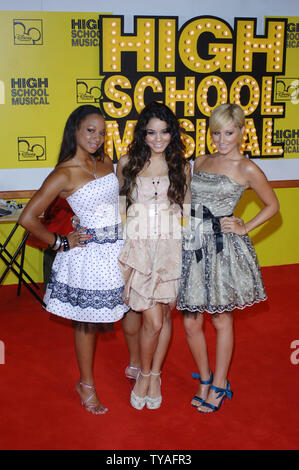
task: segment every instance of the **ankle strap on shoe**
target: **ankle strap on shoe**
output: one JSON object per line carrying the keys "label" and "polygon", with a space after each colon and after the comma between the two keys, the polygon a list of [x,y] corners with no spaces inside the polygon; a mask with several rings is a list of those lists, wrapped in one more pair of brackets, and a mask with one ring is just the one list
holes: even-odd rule
{"label": "ankle strap on shoe", "polygon": [[200,374],[195,373],[191,373],[192,378],[199,380],[202,385],[208,385],[212,384],[213,380],[213,374],[211,370],[210,375],[210,379],[205,381],[201,379]]}
{"label": "ankle strap on shoe", "polygon": [[140,374],[144,377],[148,377],[152,374],[151,373],[150,371],[148,374],[143,373],[140,369]]}
{"label": "ankle strap on shoe", "polygon": [[161,371],[159,372],[152,372],[151,370],[150,374],[156,376],[160,376],[161,375]]}
{"label": "ankle strap on shoe", "polygon": [[84,384],[86,383],[80,382],[79,381],[79,385],[80,385],[89,389],[94,389],[95,387],[94,385]]}

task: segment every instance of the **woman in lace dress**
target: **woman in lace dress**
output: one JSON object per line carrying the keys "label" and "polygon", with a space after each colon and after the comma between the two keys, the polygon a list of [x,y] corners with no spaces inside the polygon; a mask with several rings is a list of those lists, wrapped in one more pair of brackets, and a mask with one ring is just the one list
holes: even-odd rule
{"label": "woman in lace dress", "polygon": [[[119,234],[121,223],[118,207],[119,184],[114,174],[112,160],[102,152],[105,136],[105,121],[99,109],[94,106],[84,105],[72,112],[66,123],[57,166],[27,205],[18,222],[57,252],[53,265],[50,279],[45,296],[46,309],[52,313],[73,320],[75,347],[80,374],[76,389],[86,410],[94,414],[104,414],[107,410],[98,399],[94,385],[93,364],[97,330],[106,329],[116,321],[120,320],[129,309],[122,300],[123,282],[117,259],[123,244]],[[40,216],[57,196],[65,198],[71,207],[79,224],[74,231],[65,236],[50,232],[40,221]]]}
{"label": "woman in lace dress", "polygon": [[176,303],[178,285],[181,273],[181,232],[180,217],[189,183],[190,173],[189,165],[184,158],[184,150],[179,124],[172,111],[163,104],[152,102],[144,108],[139,117],[134,132],[134,138],[127,155],[119,160],[117,172],[120,182],[123,212],[127,212],[125,232],[125,244],[119,259],[125,282],[124,299],[134,312],[142,312],[143,322],[140,332],[140,352],[141,368],[131,395],[131,405],[138,410],[145,406],[150,409],[159,408],[162,403],[160,374],[171,336],[171,311]]}
{"label": "woman in lace dress", "polygon": [[[215,154],[199,157],[195,160],[193,177],[191,183],[191,217],[184,236],[183,251],[182,276],[178,298],[178,309],[183,310],[187,340],[199,372],[192,376],[200,381],[198,390],[191,403],[202,412],[212,412],[218,410],[226,397],[231,398],[232,394],[227,377],[233,349],[233,311],[267,299],[255,251],[247,234],[272,217],[280,208],[275,194],[265,176],[256,164],[240,153],[239,148],[245,128],[244,112],[237,104],[225,104],[215,108],[210,119],[210,130],[212,139],[218,150]],[[264,206],[255,217],[243,224],[240,220],[233,217],[233,212],[244,190],[249,188],[256,192]],[[206,341],[203,329],[204,312],[212,313],[212,320],[217,334],[215,371],[213,375],[209,364]]]}

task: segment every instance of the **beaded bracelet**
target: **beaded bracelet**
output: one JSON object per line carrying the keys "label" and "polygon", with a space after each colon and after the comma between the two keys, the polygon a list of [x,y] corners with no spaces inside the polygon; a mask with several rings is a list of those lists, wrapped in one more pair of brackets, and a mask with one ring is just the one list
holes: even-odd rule
{"label": "beaded bracelet", "polygon": [[69,251],[70,249],[69,243],[67,237],[63,236],[61,237],[62,241],[63,251]]}

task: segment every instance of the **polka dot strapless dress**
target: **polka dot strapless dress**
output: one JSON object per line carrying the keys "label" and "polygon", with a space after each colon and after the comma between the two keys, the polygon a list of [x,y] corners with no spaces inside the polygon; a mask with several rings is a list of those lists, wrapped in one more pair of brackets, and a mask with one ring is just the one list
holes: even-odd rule
{"label": "polka dot strapless dress", "polygon": [[90,181],[66,199],[80,221],[80,227],[87,227],[86,232],[91,235],[91,239],[84,243],[85,247],[76,247],[68,251],[57,253],[53,265],[49,284],[45,296],[46,310],[54,314],[79,322],[102,323],[110,323],[120,320],[129,309],[122,299],[124,285],[118,262],[118,257],[123,245],[121,234],[121,222],[118,210],[118,202],[119,188],[118,181],[113,172],[100,178]]}

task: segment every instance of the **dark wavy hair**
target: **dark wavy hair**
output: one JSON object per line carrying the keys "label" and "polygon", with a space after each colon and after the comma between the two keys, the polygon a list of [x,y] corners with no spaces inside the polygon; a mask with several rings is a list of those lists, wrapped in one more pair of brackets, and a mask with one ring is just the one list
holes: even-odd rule
{"label": "dark wavy hair", "polygon": [[[103,114],[100,109],[92,105],[82,105],[77,108],[72,112],[67,120],[64,130],[63,136],[58,159],[57,165],[75,156],[77,146],[76,137],[76,132],[80,127],[82,121],[88,116],[92,114],[96,114],[101,116],[104,118]],[[104,144],[92,155],[99,158],[99,160],[103,160],[104,156]]]}
{"label": "dark wavy hair", "polygon": [[181,138],[182,130],[176,117],[170,108],[163,104],[153,101],[146,106],[141,112],[138,119],[135,127],[133,140],[128,149],[128,154],[129,160],[123,169],[123,174],[124,182],[119,194],[127,197],[127,208],[134,202],[131,196],[136,185],[136,179],[138,175],[149,161],[151,156],[151,152],[150,147],[145,143],[146,131],[146,127],[150,119],[157,118],[167,123],[168,129],[171,136],[171,140],[165,151],[165,159],[168,166],[168,175],[170,183],[168,190],[168,197],[171,203],[178,203],[182,209],[186,188],[185,166],[187,163],[184,156],[185,148],[184,144]]}

